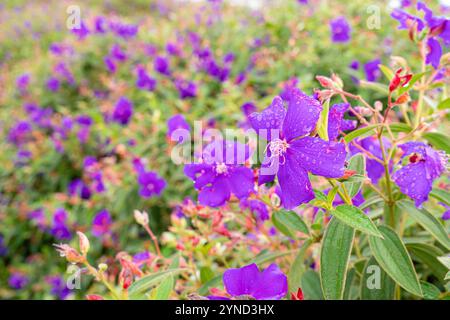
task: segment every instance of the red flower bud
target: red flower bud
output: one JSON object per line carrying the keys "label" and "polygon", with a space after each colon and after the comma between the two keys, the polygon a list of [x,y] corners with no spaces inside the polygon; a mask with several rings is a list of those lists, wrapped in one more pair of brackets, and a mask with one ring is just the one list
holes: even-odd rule
{"label": "red flower bud", "polygon": [[332,88],[334,84],[333,80],[327,77],[318,75],[320,76],[316,76],[316,78],[321,85],[323,87],[328,88]]}
{"label": "red flower bud", "polygon": [[104,298],[102,296],[93,294],[89,294],[91,295],[86,295],[87,300],[94,301],[100,300],[104,300]]}
{"label": "red flower bud", "polygon": [[304,296],[301,288],[298,288],[298,289],[297,293],[291,293],[291,300],[304,300]]}

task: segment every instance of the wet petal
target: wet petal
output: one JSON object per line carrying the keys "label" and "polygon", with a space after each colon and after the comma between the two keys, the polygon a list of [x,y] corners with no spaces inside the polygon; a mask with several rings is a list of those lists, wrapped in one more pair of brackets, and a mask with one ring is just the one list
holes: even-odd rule
{"label": "wet petal", "polygon": [[288,109],[286,116],[283,123],[283,132],[286,139],[288,141],[301,136],[308,134],[313,131],[319,118],[322,107],[319,101],[305,94],[300,89],[293,89],[291,93]]}
{"label": "wet petal", "polygon": [[425,162],[421,161],[420,162],[411,164],[406,166],[395,172],[392,176],[393,181],[398,185],[402,193],[407,195],[415,201],[416,206],[420,206],[422,203],[428,199],[428,195],[432,188],[432,180],[428,179],[426,175],[426,171]]}
{"label": "wet petal", "polygon": [[195,188],[199,189],[208,184],[212,182],[216,176],[212,165],[203,163],[199,164],[189,164],[185,165],[184,170],[185,175],[192,179],[194,183]]}
{"label": "wet petal", "polygon": [[198,200],[200,204],[205,205],[212,207],[218,207],[223,205],[229,200],[230,196],[230,188],[228,182],[223,176],[219,176],[213,181],[211,186],[207,186],[201,189],[198,196]]}
{"label": "wet petal", "polygon": [[342,124],[345,112],[347,111],[350,105],[347,103],[340,103],[334,105],[330,108],[328,122],[328,135],[330,140],[334,140],[338,137],[339,133],[340,130],[344,130]]}
{"label": "wet petal", "polygon": [[309,137],[304,137],[304,138],[291,142],[288,150],[297,160],[301,167],[314,174],[330,178],[336,178],[341,177],[344,173],[344,169],[346,154],[345,145],[341,143],[326,141],[319,138]]}
{"label": "wet petal", "polygon": [[426,58],[426,64],[430,64],[432,65],[434,69],[438,69],[439,65],[440,65],[440,61],[442,54],[442,49],[440,44],[437,40],[433,38],[429,38],[427,42],[428,48],[428,52]]}
{"label": "wet petal", "polygon": [[248,168],[244,167],[240,167],[233,169],[228,178],[231,190],[236,197],[239,198],[247,197],[254,189],[254,179],[252,170]]}
{"label": "wet petal", "polygon": [[303,203],[307,203],[314,198],[314,195],[307,171],[298,163],[295,157],[291,157],[288,155],[284,164],[279,166],[278,176],[281,192],[281,200],[285,209],[292,209]]}
{"label": "wet petal", "polygon": [[277,134],[270,132],[275,130],[280,130],[284,119],[286,114],[286,110],[283,104],[283,100],[277,96],[273,100],[270,106],[268,107],[260,113],[255,112],[249,115],[248,119],[253,128],[262,138],[265,138],[270,141],[273,135],[276,139],[280,137],[280,132],[278,131],[278,136],[274,136]]}

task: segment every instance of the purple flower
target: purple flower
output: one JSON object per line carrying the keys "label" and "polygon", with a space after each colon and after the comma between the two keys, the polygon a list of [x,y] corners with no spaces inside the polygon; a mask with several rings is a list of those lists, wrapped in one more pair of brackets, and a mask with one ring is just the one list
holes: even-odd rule
{"label": "purple flower", "polygon": [[60,86],[60,83],[58,79],[54,77],[50,77],[47,81],[46,85],[48,90],[54,92],[58,91]]}
{"label": "purple flower", "polygon": [[79,28],[78,26],[71,29],[72,33],[76,35],[77,35],[78,39],[81,40],[82,40],[88,36],[90,32],[89,30],[83,21],[81,21]]}
{"label": "purple flower", "polygon": [[432,189],[433,181],[439,177],[442,173],[446,171],[447,157],[443,151],[436,151],[422,142],[408,142],[399,146],[404,152],[402,159],[409,156],[408,163],[395,172],[392,176],[393,181],[397,184],[401,191],[403,193],[407,195],[415,201],[416,206],[420,206],[424,202],[428,200],[428,196]]}
{"label": "purple flower", "polygon": [[170,76],[171,73],[170,68],[169,62],[167,58],[166,57],[158,56],[157,56],[154,61],[154,70],[163,75]]}
{"label": "purple flower", "polygon": [[279,97],[274,98],[271,105],[261,113],[252,113],[249,118],[253,127],[261,137],[268,139],[267,151],[259,174],[259,185],[274,180],[276,173],[281,189],[281,198],[284,208],[291,209],[303,203],[308,202],[314,198],[314,193],[307,172],[330,178],[337,178],[343,176],[346,153],[344,144],[330,141],[325,141],[319,138],[308,136],[315,128],[321,112],[322,107],[318,101],[308,96],[298,89],[293,89],[290,95],[289,106],[287,112],[283,104],[283,100]]}
{"label": "purple flower", "polygon": [[166,181],[157,175],[157,173],[151,171],[147,172],[143,170],[138,173],[138,182],[140,186],[139,194],[145,198],[149,198],[155,195],[160,195],[166,185]]}
{"label": "purple flower", "polygon": [[58,299],[63,300],[71,293],[71,291],[67,286],[65,281],[63,277],[56,275],[54,276],[50,276],[46,277],[46,282],[51,286],[50,293]]}
{"label": "purple flower", "polygon": [[113,58],[109,56],[107,56],[104,58],[104,62],[107,69],[110,73],[115,73],[117,69],[116,65]]}
{"label": "purple flower", "polygon": [[398,28],[400,30],[405,29],[409,29],[413,24],[417,25],[417,29],[418,31],[422,31],[425,26],[423,21],[419,18],[412,15],[402,10],[398,9],[394,9],[391,14],[391,17],[397,20],[400,24]]}
{"label": "purple flower", "polygon": [[64,209],[60,208],[59,208],[54,212],[53,219],[53,223],[50,233],[56,238],[60,240],[70,240],[72,237],[71,233],[66,224],[67,220],[67,213]]}
{"label": "purple flower", "polygon": [[133,114],[133,105],[131,101],[124,97],[121,97],[117,102],[114,110],[112,116],[113,121],[118,123],[122,125],[127,125],[129,122]]}
{"label": "purple flower", "polygon": [[74,85],[75,83],[75,79],[71,71],[69,70],[64,62],[59,62],[54,68],[54,72],[62,77],[66,79],[67,83],[71,84],[69,85]]}
{"label": "purple flower", "polygon": [[242,199],[240,203],[240,207],[244,209],[248,208],[256,217],[258,219],[261,221],[264,221],[269,219],[269,212],[266,204],[263,202],[259,200],[251,199]]}
{"label": "purple flower", "polygon": [[95,31],[98,33],[105,33],[106,31],[106,24],[107,22],[105,18],[101,16],[97,16],[99,17],[96,17],[94,22],[95,26]]}
{"label": "purple flower", "polygon": [[76,179],[72,181],[71,181],[68,187],[68,194],[71,196],[79,196],[81,199],[88,200],[91,198],[91,192],[88,186],[80,179]]}
{"label": "purple flower", "polygon": [[92,224],[92,234],[97,237],[101,237],[106,234],[110,233],[110,228],[112,224],[112,219],[110,214],[108,210],[102,210],[96,214],[93,219]]}
{"label": "purple flower", "polygon": [[133,256],[133,263],[139,266],[142,265],[151,259],[151,255],[148,251],[144,251],[138,253]]}
{"label": "purple flower", "polygon": [[122,38],[127,39],[135,37],[138,32],[138,25],[125,24],[120,22],[111,22],[109,26],[112,31],[118,36]]}
{"label": "purple flower", "polygon": [[46,229],[46,218],[44,212],[45,211],[41,208],[39,208],[28,213],[27,215],[29,219],[35,222],[38,227],[41,231],[45,231]]}
{"label": "purple flower", "polygon": [[169,42],[166,46],[166,50],[169,55],[176,56],[180,56],[181,52],[181,51],[177,44]]}
{"label": "purple flower", "polygon": [[220,141],[216,140],[205,147],[202,154],[201,163],[186,164],[184,170],[185,174],[194,181],[194,186],[199,192],[198,200],[202,205],[206,205],[212,207],[218,207],[224,205],[230,198],[232,193],[239,199],[246,198],[254,189],[253,174],[252,170],[241,165],[249,158],[250,154],[248,147],[239,143],[235,143],[226,141]]}
{"label": "purple flower", "polygon": [[156,85],[156,80],[148,75],[144,67],[138,65],[137,70],[137,77],[136,86],[140,89],[149,91],[153,91],[155,89]]}
{"label": "purple flower", "polygon": [[176,79],[175,81],[175,85],[179,92],[179,95],[181,99],[193,98],[196,97],[197,93],[197,87],[194,82],[181,79]]}
{"label": "purple flower", "polygon": [[338,17],[330,22],[330,27],[332,35],[332,41],[336,43],[344,43],[350,41],[351,37],[351,28],[345,17]]}
{"label": "purple flower", "polygon": [[450,206],[447,205],[447,204],[439,202],[439,204],[445,208],[447,210],[442,214],[441,219],[445,221],[450,220]]}
{"label": "purple flower", "polygon": [[0,234],[0,257],[5,256],[7,255],[8,251],[8,249],[4,243],[4,239],[3,235]]}
{"label": "purple flower", "polygon": [[30,78],[31,80],[30,74],[26,73],[25,73],[21,75],[16,79],[16,86],[21,93],[23,93],[27,90],[30,83]]}
{"label": "purple flower", "polygon": [[335,140],[338,136],[341,131],[353,130],[356,128],[357,122],[353,120],[344,119],[344,115],[348,110],[350,106],[348,103],[341,103],[333,105],[330,109],[329,113],[328,128],[328,135],[330,140]]}
{"label": "purple flower", "polygon": [[[377,184],[379,180],[384,174],[385,170],[383,165],[377,161],[373,159],[366,157],[366,168],[368,176],[374,184]],[[382,161],[382,153],[380,145],[378,139],[374,137],[368,137],[355,142],[358,144],[364,149],[368,151],[376,157]],[[354,146],[350,144],[350,150],[352,155],[356,154],[361,152],[361,150]],[[388,139],[383,137],[383,143],[386,149],[391,148],[391,144]]]}
{"label": "purple flower", "polygon": [[126,54],[121,48],[119,44],[115,44],[111,47],[110,51],[109,56],[118,61],[122,62],[127,60],[127,56]]}
{"label": "purple flower", "polygon": [[167,134],[168,137],[171,137],[173,133],[174,132],[179,129],[183,129],[189,131],[190,131],[190,126],[187,122],[184,116],[180,114],[179,114],[172,116],[167,122],[168,129]]}
{"label": "purple flower", "polygon": [[19,146],[24,143],[29,139],[32,128],[31,124],[27,121],[20,121],[16,123],[16,125],[11,128],[8,133],[8,141],[18,146]]}
{"label": "purple flower", "polygon": [[29,281],[28,277],[20,273],[16,272],[15,272],[11,274],[8,281],[9,286],[14,289],[17,290],[23,289],[29,282]]}
{"label": "purple flower", "polygon": [[377,80],[381,75],[381,70],[380,72],[379,65],[381,64],[381,60],[379,59],[375,59],[368,62],[364,65],[364,70],[366,75],[366,79],[371,82],[373,82]]}
{"label": "purple flower", "polygon": [[263,271],[260,271],[255,263],[236,269],[229,269],[224,272],[223,281],[226,290],[232,297],[238,297],[243,295],[247,295],[259,300],[278,300],[284,297],[288,290],[288,285],[287,278],[278,267],[277,265],[273,263]]}
{"label": "purple flower", "polygon": [[432,65],[434,69],[438,69],[440,64],[440,60],[442,55],[442,49],[438,41],[433,38],[430,38],[427,40],[428,52],[426,56],[426,64],[430,64]]}

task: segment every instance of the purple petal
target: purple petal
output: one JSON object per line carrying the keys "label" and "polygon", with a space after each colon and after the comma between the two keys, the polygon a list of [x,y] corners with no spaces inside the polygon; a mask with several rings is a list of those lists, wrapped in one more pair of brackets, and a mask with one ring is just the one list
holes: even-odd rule
{"label": "purple petal", "polygon": [[247,266],[237,269],[229,269],[224,272],[223,278],[223,282],[226,290],[229,294],[233,296],[246,295],[252,295],[255,291],[258,280],[259,271],[257,265],[253,263]]}
{"label": "purple petal", "polygon": [[223,205],[229,200],[230,196],[230,188],[228,182],[224,176],[218,176],[213,182],[211,186],[206,186],[200,191],[198,196],[198,200],[200,204],[205,205],[212,207],[218,207]]}
{"label": "purple petal", "polygon": [[428,179],[426,175],[426,167],[425,162],[420,162],[411,164],[406,166],[395,172],[392,176],[393,181],[398,185],[402,193],[407,195],[415,201],[416,206],[420,206],[422,203],[428,199],[428,195],[432,188],[432,180]]}
{"label": "purple petal", "polygon": [[281,271],[276,264],[272,263],[269,267],[264,270],[260,275],[253,297],[259,300],[277,300],[282,298],[286,295],[288,288],[287,278]]}
{"label": "purple petal", "polygon": [[426,57],[426,64],[430,64],[432,65],[434,69],[438,69],[440,62],[442,54],[442,49],[438,41],[433,38],[429,38],[427,42],[428,47],[429,51]]}
{"label": "purple petal", "polygon": [[308,134],[313,131],[319,118],[322,107],[317,100],[305,94],[298,89],[294,89],[291,93],[288,110],[283,123],[283,132],[287,141],[289,141],[295,138]]}
{"label": "purple petal", "polygon": [[302,167],[294,156],[287,154],[284,164],[279,166],[278,175],[277,175],[281,190],[281,200],[285,209],[292,209],[303,203],[307,203],[314,198],[314,195],[307,171]]}
{"label": "purple petal", "polygon": [[254,190],[254,179],[252,170],[246,167],[240,167],[233,169],[228,178],[230,185],[231,191],[235,194],[237,198],[241,198],[246,197]]}
{"label": "purple petal", "polygon": [[331,107],[330,109],[328,123],[328,135],[330,140],[334,140],[338,137],[339,133],[340,130],[344,130],[342,124],[345,112],[347,111],[350,105],[347,103],[339,103],[341,104],[336,104]]}
{"label": "purple petal", "polygon": [[344,174],[346,153],[345,146],[343,143],[325,141],[319,138],[309,137],[304,137],[304,138],[291,142],[290,147],[287,151],[291,151],[292,157],[295,157],[302,167],[313,174],[331,178],[336,178],[340,177]]}
{"label": "purple petal", "polygon": [[[273,100],[270,106],[260,113],[253,113],[249,115],[249,121],[255,131],[262,137],[271,140],[272,136],[272,130],[275,136],[276,130],[281,130],[281,127],[286,114],[286,110],[283,104],[283,100],[277,96]],[[279,134],[277,137],[276,136],[274,138],[279,138]]]}

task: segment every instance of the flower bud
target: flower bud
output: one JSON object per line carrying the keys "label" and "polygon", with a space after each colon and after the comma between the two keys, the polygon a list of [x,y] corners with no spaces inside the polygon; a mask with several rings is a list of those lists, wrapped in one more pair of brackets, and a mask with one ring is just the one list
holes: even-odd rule
{"label": "flower bud", "polygon": [[143,226],[144,226],[148,225],[149,221],[149,219],[148,215],[145,211],[141,212],[137,210],[134,211],[134,216],[137,223]]}
{"label": "flower bud", "polygon": [[327,77],[318,75],[316,78],[321,85],[322,87],[327,88],[332,88],[334,84],[333,80]]}
{"label": "flower bud", "polygon": [[98,266],[99,271],[101,272],[105,272],[107,270],[108,266],[108,265],[104,263],[100,263]]}
{"label": "flower bud", "polygon": [[340,89],[342,89],[344,84],[343,83],[342,79],[336,74],[333,73],[331,78],[336,86]]}
{"label": "flower bud", "polygon": [[86,256],[89,250],[90,246],[89,240],[88,239],[85,234],[79,231],[77,231],[77,234],[79,238],[79,245],[81,253],[84,256]]}
{"label": "flower bud", "polygon": [[405,93],[400,96],[399,96],[395,102],[395,104],[401,104],[405,103],[410,100],[408,99],[410,98],[408,93],[407,92]]}
{"label": "flower bud", "polygon": [[85,262],[85,257],[81,255],[73,248],[66,244],[54,244],[58,253],[59,253],[61,257],[65,257],[68,262],[73,263],[81,263]]}
{"label": "flower bud", "polygon": [[379,113],[383,108],[383,105],[381,101],[376,101],[374,104],[375,111],[376,109]]}
{"label": "flower bud", "polygon": [[102,296],[93,294],[88,294],[90,295],[86,295],[86,299],[91,301],[104,300],[104,298]]}

